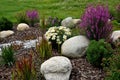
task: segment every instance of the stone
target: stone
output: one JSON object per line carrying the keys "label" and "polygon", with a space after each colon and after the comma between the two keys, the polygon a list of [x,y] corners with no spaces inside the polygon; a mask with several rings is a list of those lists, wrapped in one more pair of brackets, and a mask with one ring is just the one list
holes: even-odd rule
{"label": "stone", "polygon": [[69,28],[73,28],[74,27],[74,23],[72,17],[68,17],[64,19],[63,19],[61,23],[61,25]]}
{"label": "stone", "polygon": [[73,19],[73,22],[75,25],[81,22],[81,19]]}
{"label": "stone", "polygon": [[42,64],[40,70],[41,72],[44,76],[46,80],[69,80],[69,79],[71,73],[72,67],[70,60],[66,57],[60,56],[54,56],[56,57],[52,57],[43,63]]}
{"label": "stone", "polygon": [[0,38],[4,38],[9,36],[15,33],[13,32],[15,31],[9,30],[5,31],[1,31],[0,34]]}
{"label": "stone", "polygon": [[0,57],[2,55],[2,51],[0,47]]}
{"label": "stone", "polygon": [[29,25],[28,25],[25,23],[20,23],[19,25],[18,23],[17,29],[18,31],[22,31],[27,30],[29,29]]}
{"label": "stone", "polygon": [[36,43],[39,41],[36,39],[34,40],[28,40],[23,43],[23,46],[25,49],[28,48],[36,47]]}
{"label": "stone", "polygon": [[120,39],[120,30],[116,30],[118,31],[113,31],[111,36],[112,42],[118,42]]}
{"label": "stone", "polygon": [[86,48],[87,48],[89,44],[89,40],[84,36],[82,35],[78,35],[80,36],[77,36],[70,38],[63,43],[61,47],[61,51],[62,55],[64,55],[68,57],[75,58],[81,57],[85,55]]}

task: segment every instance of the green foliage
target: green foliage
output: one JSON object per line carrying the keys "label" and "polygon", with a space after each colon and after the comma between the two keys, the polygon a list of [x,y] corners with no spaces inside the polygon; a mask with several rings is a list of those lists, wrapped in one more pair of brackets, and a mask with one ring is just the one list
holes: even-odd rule
{"label": "green foliage", "polygon": [[[98,41],[92,40],[89,45],[86,52],[87,56],[86,57],[89,62],[94,66],[97,67],[101,67],[102,59],[107,58],[109,58],[110,57],[112,53],[112,49],[110,45],[111,44],[109,44],[103,40],[102,39]],[[104,65],[107,65],[105,62]]]}
{"label": "green foliage", "polygon": [[118,70],[113,71],[109,72],[108,76],[104,78],[106,79],[104,80],[120,80],[120,71]]}
{"label": "green foliage", "polygon": [[[32,57],[34,56],[31,54],[28,55],[27,57],[24,56],[24,57],[22,57],[23,58],[16,62],[16,67],[12,75],[12,80],[36,80],[36,71],[35,70],[34,64],[33,64]],[[15,75],[17,75],[15,76]],[[16,77],[17,76],[17,77]]]}
{"label": "green foliage", "polygon": [[52,48],[51,44],[49,44],[47,40],[43,37],[42,38],[42,39],[40,43],[36,44],[36,49],[42,59],[51,57],[52,55]]}
{"label": "green foliage", "polygon": [[25,12],[21,12],[17,13],[16,17],[17,23],[24,23],[28,24],[29,22],[28,18],[27,17]]}
{"label": "green foliage", "polygon": [[117,4],[116,11],[116,19],[120,24],[120,3],[118,6]]}
{"label": "green foliage", "polygon": [[13,23],[11,21],[4,17],[3,17],[1,18],[0,19],[0,31],[5,30],[11,30],[13,27]]}
{"label": "green foliage", "polygon": [[114,54],[110,59],[109,57],[110,65],[107,70],[107,74],[108,73],[106,77],[105,76],[105,80],[119,80],[120,78],[120,53],[118,54]]}
{"label": "green foliage", "polygon": [[119,24],[117,20],[113,20],[112,23],[112,24],[114,27],[113,26],[114,30],[120,30],[120,22]]}
{"label": "green foliage", "polygon": [[9,46],[7,47],[2,48],[2,56],[4,63],[5,64],[9,66],[13,65],[14,61],[15,63],[14,52],[11,46]]}

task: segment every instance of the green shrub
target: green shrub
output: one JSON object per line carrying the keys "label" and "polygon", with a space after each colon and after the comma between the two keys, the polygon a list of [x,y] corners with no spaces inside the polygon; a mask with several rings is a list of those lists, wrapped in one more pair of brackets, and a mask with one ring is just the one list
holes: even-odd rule
{"label": "green shrub", "polygon": [[40,58],[45,59],[43,58],[48,58],[52,56],[52,48],[51,44],[49,44],[47,40],[43,37],[42,36],[42,41],[41,42],[36,44],[36,49],[40,56]]}
{"label": "green shrub", "polygon": [[87,49],[86,54],[87,56],[86,57],[89,62],[94,66],[97,67],[101,67],[102,59],[105,58],[109,58],[111,55],[112,54],[112,50],[111,45],[106,42],[105,41],[101,39],[101,40],[98,41],[92,40],[89,45]]}
{"label": "green shrub", "polygon": [[14,52],[11,46],[6,47],[2,48],[2,58],[4,62],[4,64],[5,64],[9,66],[13,65],[14,61],[15,63]]}
{"label": "green shrub", "polygon": [[3,17],[1,18],[0,19],[0,31],[5,30],[11,30],[13,27],[13,23],[11,21],[4,17]]}

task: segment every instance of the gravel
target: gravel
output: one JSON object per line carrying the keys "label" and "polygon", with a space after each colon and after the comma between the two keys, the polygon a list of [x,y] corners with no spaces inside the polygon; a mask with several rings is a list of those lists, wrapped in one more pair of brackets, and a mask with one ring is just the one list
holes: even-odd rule
{"label": "gravel", "polygon": [[[70,60],[72,64],[73,69],[72,70],[70,77],[70,80],[104,80],[105,72],[101,69],[93,67],[90,63],[89,64],[85,57],[81,58],[78,58],[74,59],[70,58]],[[16,31],[16,28],[14,27],[15,34],[8,37],[4,39],[0,40],[0,44],[7,43],[14,41],[23,41],[28,40],[32,39],[30,40],[36,39],[40,36],[42,36],[42,33],[39,27],[32,27],[28,30],[24,31],[20,32],[22,31]],[[36,53],[35,48],[32,48],[24,49],[23,48],[19,50],[18,49],[16,53],[19,53],[15,55],[17,61],[20,57],[27,55],[32,51],[33,51],[34,55],[33,60],[35,64],[35,66],[37,73],[37,79],[35,80],[45,80],[43,76],[41,75],[40,70],[40,66],[42,62],[42,61],[38,56]],[[0,65],[0,80],[10,80],[12,71],[13,71],[15,65],[11,66],[13,67],[8,67],[4,65]],[[53,50],[53,56],[58,55],[60,55],[57,51]]]}

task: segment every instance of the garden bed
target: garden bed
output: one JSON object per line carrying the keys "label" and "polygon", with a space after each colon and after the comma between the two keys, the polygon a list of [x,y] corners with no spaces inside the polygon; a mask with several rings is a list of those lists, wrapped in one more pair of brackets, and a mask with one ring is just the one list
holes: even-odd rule
{"label": "garden bed", "polygon": [[[81,58],[74,59],[70,58],[71,64],[72,62],[72,68],[73,66],[72,72],[70,78],[70,80],[102,80],[104,79],[105,73],[102,69],[97,68],[93,67],[89,62],[88,63],[85,57]],[[39,27],[30,27],[30,29],[25,31],[18,31],[17,32],[16,27],[14,27],[15,34],[12,35],[6,38],[2,39],[0,43],[6,43],[18,40],[24,41],[27,40],[37,39],[38,37],[42,35],[42,29],[41,31]],[[35,68],[37,69],[37,75],[38,79],[36,80],[44,80],[43,76],[42,78],[40,72],[40,67],[41,61],[36,54],[35,48],[24,49],[20,48],[17,50],[17,54],[15,56],[18,61],[20,57],[27,55],[32,51],[34,55]],[[0,79],[3,80],[10,80],[13,69],[15,65],[11,67],[4,66],[0,66]],[[61,55],[55,50],[53,50],[53,54],[54,54],[53,56],[57,55]]]}

